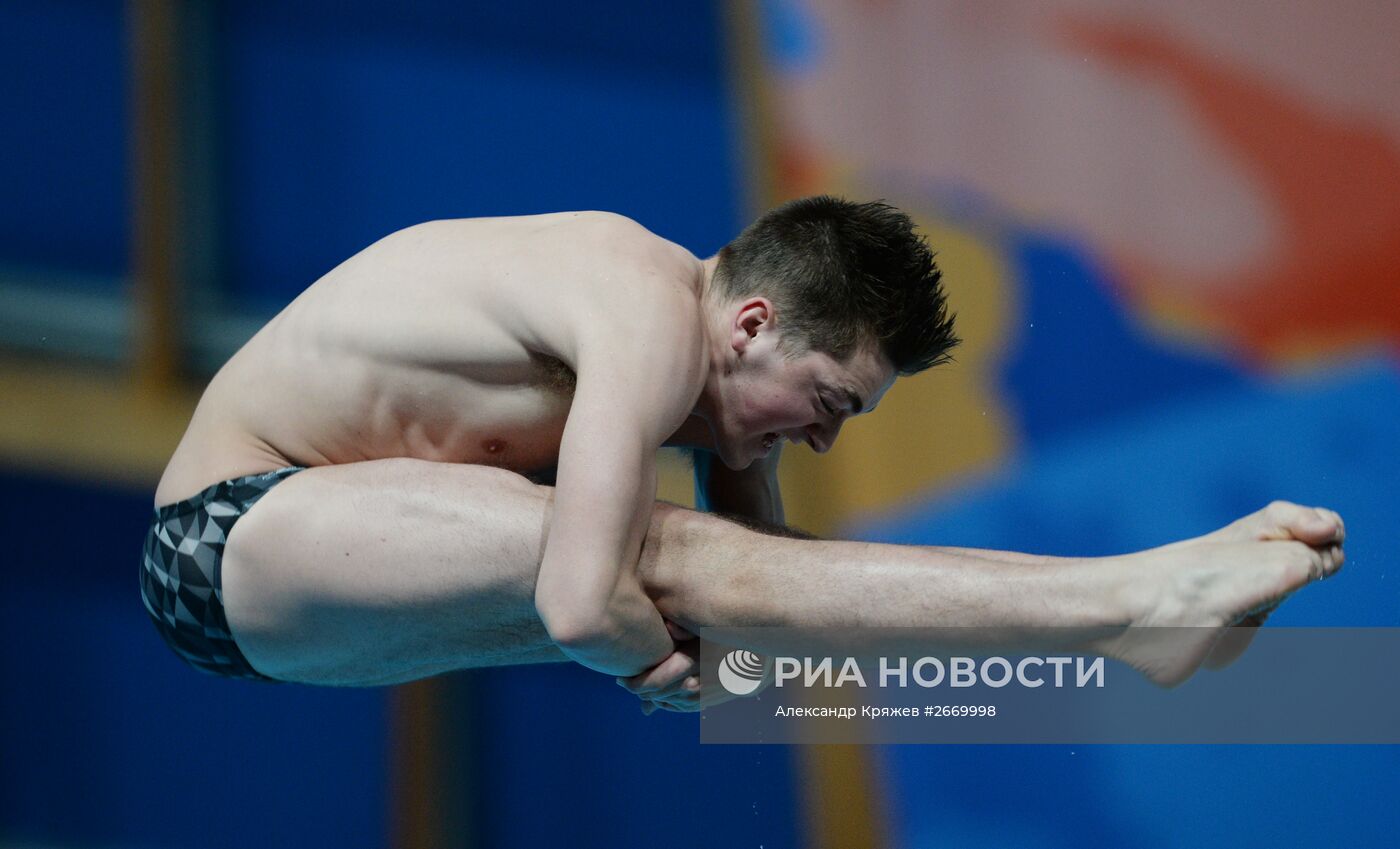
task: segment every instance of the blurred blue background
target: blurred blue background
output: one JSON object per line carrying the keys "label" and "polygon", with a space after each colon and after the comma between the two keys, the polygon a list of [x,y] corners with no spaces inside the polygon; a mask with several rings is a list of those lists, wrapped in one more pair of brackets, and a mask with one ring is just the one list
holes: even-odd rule
{"label": "blurred blue background", "polygon": [[[153,485],[207,375],[259,325],[333,265],[388,232],[427,219],[601,208],[623,213],[702,256],[715,252],[763,205],[816,190],[889,199],[915,213],[940,255],[965,342],[957,363],[891,392],[880,415],[856,424],[831,455],[784,457],[784,486],[794,524],[873,540],[1091,555],[1136,550],[1209,531],[1278,497],[1331,506],[1348,518],[1345,577],[1299,594],[1270,620],[1277,625],[1400,625],[1394,510],[1400,505],[1400,381],[1393,197],[1400,197],[1396,57],[1371,46],[1398,23],[1344,15],[1293,78],[1271,58],[1316,21],[1296,9],[1279,16],[1146,12],[1115,1],[966,8],[861,2],[449,3],[11,0],[0,7],[0,310],[0,789],[0,847],[569,846],[780,847],[1394,845],[1400,755],[1391,747],[923,747],[851,749],[699,746],[697,716],[639,715],[634,700],[605,679],[566,665],[479,670],[403,687],[353,690],[268,685],[199,676],[163,647],[138,599],[137,556]],[[1308,225],[1308,250],[1339,271],[1310,270],[1306,289],[1291,276],[1301,197],[1322,195],[1360,237]],[[1317,150],[1368,163],[1358,183],[1381,187],[1375,203],[1343,173],[1305,192],[1274,172],[1309,173]],[[1281,152],[1253,132],[1278,108],[1305,145]],[[1085,142],[1035,118],[1041,109],[1076,120],[1100,147],[1087,165],[1074,158]],[[1327,76],[1327,56],[1369,55],[1375,81]],[[1196,217],[1215,235],[1168,249],[1136,233],[1174,233]],[[1188,175],[1230,184],[1228,161],[1253,201],[1232,206]],[[1223,61],[1253,89],[1211,64],[1212,26],[1244,45]],[[1165,133],[1159,116],[1200,128],[1200,150]],[[1362,141],[1304,119],[1349,114]],[[1144,122],[1164,135],[1148,144],[1115,130]],[[1248,127],[1211,124],[1223,114],[1251,116]],[[1209,256],[1207,271],[1172,257]]]}

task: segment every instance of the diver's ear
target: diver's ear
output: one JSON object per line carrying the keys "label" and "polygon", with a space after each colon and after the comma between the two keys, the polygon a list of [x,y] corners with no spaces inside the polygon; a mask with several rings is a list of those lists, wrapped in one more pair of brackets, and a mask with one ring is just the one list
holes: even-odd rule
{"label": "diver's ear", "polygon": [[753,340],[763,331],[772,329],[774,314],[773,306],[768,299],[761,297],[751,297],[743,302],[737,307],[731,331],[731,345],[736,352],[742,354]]}

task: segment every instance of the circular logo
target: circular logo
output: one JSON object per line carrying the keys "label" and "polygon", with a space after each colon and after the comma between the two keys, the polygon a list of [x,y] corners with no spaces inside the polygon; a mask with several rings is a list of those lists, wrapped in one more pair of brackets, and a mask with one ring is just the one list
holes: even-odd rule
{"label": "circular logo", "polygon": [[723,687],[732,694],[739,696],[751,695],[762,685],[767,666],[763,657],[745,650],[733,650],[725,656],[718,667],[718,677]]}

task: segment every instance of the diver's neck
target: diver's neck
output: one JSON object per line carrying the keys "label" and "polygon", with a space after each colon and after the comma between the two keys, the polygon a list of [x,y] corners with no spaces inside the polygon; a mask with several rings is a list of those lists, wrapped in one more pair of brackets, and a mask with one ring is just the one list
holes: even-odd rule
{"label": "diver's neck", "polygon": [[707,420],[697,413],[692,413],[672,435],[663,443],[664,447],[705,450],[713,452],[715,448],[713,432]]}

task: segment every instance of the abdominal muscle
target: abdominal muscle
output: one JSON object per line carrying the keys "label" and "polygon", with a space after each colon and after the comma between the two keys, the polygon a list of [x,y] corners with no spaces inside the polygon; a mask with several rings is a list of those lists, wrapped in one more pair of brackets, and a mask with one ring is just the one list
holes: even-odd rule
{"label": "abdominal muscle", "polygon": [[[386,349],[382,342],[393,326],[393,316],[370,308],[364,313],[377,321],[364,337],[327,332],[320,305],[295,303],[260,331],[210,382],[158,486],[155,497],[157,506],[185,499],[220,481],[290,466],[316,466],[405,457],[439,462],[485,464],[528,474],[555,465],[572,394],[568,367],[549,356],[530,352],[507,335],[470,326],[481,322],[458,316],[464,332],[476,339],[470,357],[425,356],[408,341],[402,350]],[[404,328],[405,340],[415,339],[414,329]]]}
{"label": "abdominal muscle", "polygon": [[261,379],[244,374],[257,352],[245,349],[245,361],[234,360],[211,382],[156,491],[157,506],[179,501],[223,480],[291,466],[319,466],[401,457],[441,462],[490,465],[526,474],[555,466],[570,401],[568,391],[552,384],[530,359],[522,362],[513,381],[497,370],[489,382],[420,367],[349,361],[325,364],[315,374],[276,374],[260,369]]}

